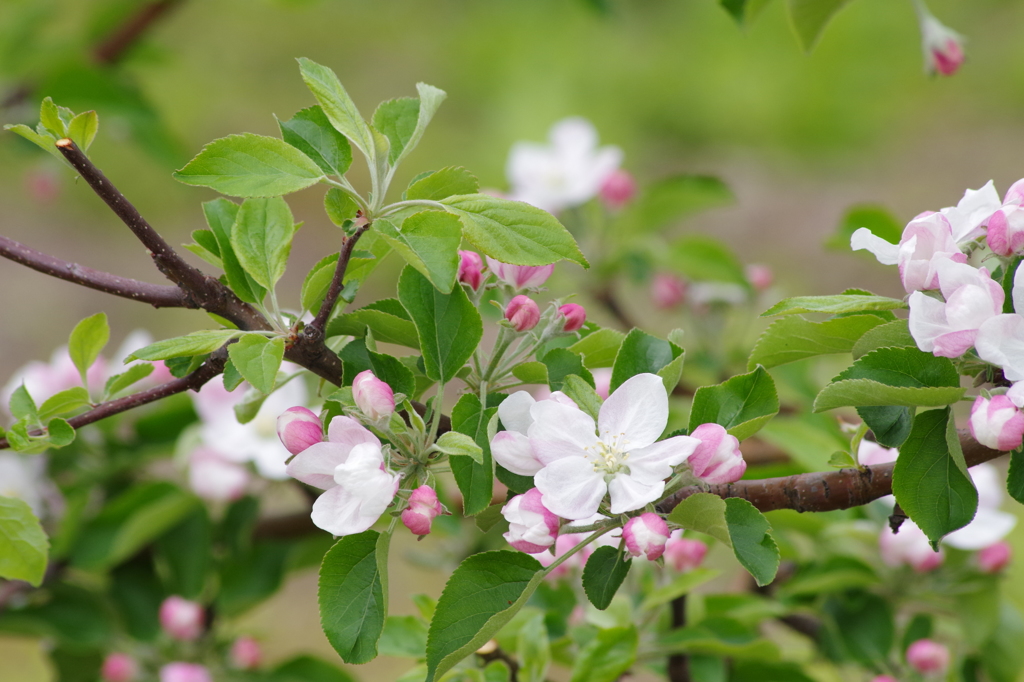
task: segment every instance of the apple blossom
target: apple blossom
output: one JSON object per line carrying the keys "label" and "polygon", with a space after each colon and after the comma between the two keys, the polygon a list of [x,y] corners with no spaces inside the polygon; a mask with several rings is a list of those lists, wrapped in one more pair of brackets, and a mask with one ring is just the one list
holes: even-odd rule
{"label": "apple blossom", "polygon": [[181,662],[173,662],[163,666],[160,670],[160,682],[213,682],[213,678],[209,670],[204,666],[200,664]]}
{"label": "apple blossom", "polygon": [[481,257],[477,252],[465,250],[458,251],[460,261],[457,275],[458,281],[469,286],[474,290],[478,290],[482,284],[483,278],[483,261]]}
{"label": "apple blossom", "polygon": [[920,292],[911,293],[910,300],[909,329],[920,350],[942,357],[957,358],[974,346],[981,326],[987,321],[1001,314],[1005,295],[999,283],[992,280],[986,268],[979,269],[947,259],[939,262],[936,269],[945,303]]}
{"label": "apple blossom", "polygon": [[225,457],[218,451],[201,445],[189,454],[189,486],[196,495],[206,500],[216,502],[229,502],[239,499],[245,492],[251,477],[249,469]]}
{"label": "apple blossom", "polygon": [[509,531],[502,535],[511,546],[525,553],[534,554],[542,552],[554,545],[560,524],[559,518],[546,507],[542,500],[541,491],[536,488],[532,488],[524,494],[515,496],[500,511],[509,524]]}
{"label": "apple blossom", "polygon": [[898,449],[894,448],[887,448],[875,442],[863,438],[859,443],[857,457],[858,463],[863,466],[870,466],[888,463],[896,461],[898,454]]}
{"label": "apple blossom", "polygon": [[323,428],[322,423],[318,415],[307,408],[300,406],[296,406],[287,409],[277,419],[277,432],[282,443],[290,453],[297,454],[311,445],[323,441]]}
{"label": "apple blossom", "polygon": [[606,400],[609,396],[611,392],[612,368],[598,368],[591,371],[595,382],[595,391],[602,400]]}
{"label": "apple blossom", "polygon": [[586,320],[586,311],[582,305],[571,303],[562,305],[558,308],[558,312],[564,319],[562,331],[567,332],[574,332],[582,328]]}
{"label": "apple blossom", "polygon": [[558,516],[574,520],[586,518],[596,513],[606,493],[610,494],[610,511],[614,514],[632,511],[657,500],[663,494],[666,479],[672,475],[674,467],[686,460],[700,443],[697,439],[687,436],[677,436],[657,443],[668,421],[668,396],[660,376],[645,373],[634,376],[623,383],[601,406],[597,422],[578,408],[550,400],[537,402],[529,408],[534,421],[527,432],[536,459],[544,466],[535,475],[535,484],[543,495],[544,505]]}
{"label": "apple blossom", "polygon": [[101,669],[101,677],[104,682],[133,682],[138,679],[139,671],[139,667],[135,659],[127,654],[119,652],[115,652],[107,655],[104,660]]}
{"label": "apple blossom", "polygon": [[903,521],[897,532],[893,533],[888,527],[882,529],[879,539],[880,554],[883,562],[892,567],[898,567],[902,565],[909,565],[917,572],[922,573],[931,571],[941,565],[944,559],[944,554],[941,549],[937,552],[933,550],[925,533],[915,524],[908,519]]}
{"label": "apple blossom", "polygon": [[898,264],[901,280],[907,293],[938,288],[939,282],[937,267],[940,263],[950,260],[966,264],[966,257],[960,250],[948,217],[940,213],[926,212],[914,218],[905,228],[898,246],[876,236],[866,228],[858,228],[851,237],[851,249],[856,250],[866,249],[874,254],[880,263],[888,265]]}
{"label": "apple blossom", "polygon": [[692,570],[700,566],[708,552],[708,546],[702,541],[682,537],[682,530],[677,530],[672,532],[666,544],[664,555],[666,563],[678,572],[684,572]]}
{"label": "apple blossom", "polygon": [[720,282],[704,281],[694,283],[688,286],[687,292],[692,305],[699,307],[704,307],[714,304],[737,305],[748,300],[749,293],[745,287],[731,282]]}
{"label": "apple blossom", "polygon": [[768,266],[759,264],[751,264],[746,267],[745,272],[747,279],[755,290],[760,291],[764,291],[771,287],[774,280],[774,275],[772,271]]}
{"label": "apple blossom", "polygon": [[388,418],[394,413],[395,405],[393,390],[387,383],[377,378],[371,370],[363,370],[353,380],[352,385],[353,399],[360,410],[370,421],[377,422]]}
{"label": "apple blossom", "polygon": [[982,549],[977,553],[976,558],[977,564],[982,572],[991,574],[1000,572],[1010,561],[1012,556],[1012,550],[1009,544],[1003,540]]}
{"label": "apple blossom", "polygon": [[[498,415],[506,430],[497,433],[491,443],[492,455],[497,463],[512,472],[521,475],[534,476],[543,466],[534,453],[527,435],[530,427],[534,422],[531,412],[532,406],[538,401],[526,391],[518,391],[507,398],[498,406]],[[576,407],[576,403],[562,392],[556,391],[544,399]]]}
{"label": "apple blossom", "polygon": [[600,197],[607,207],[613,210],[620,210],[633,199],[637,191],[636,181],[630,173],[622,169],[617,169],[606,177],[600,188]]}
{"label": "apple blossom", "polygon": [[434,488],[424,484],[412,492],[408,501],[408,507],[402,512],[401,517],[403,524],[415,535],[424,536],[430,533],[433,519],[444,512]]}
{"label": "apple blossom", "polygon": [[1024,416],[1006,395],[996,395],[989,399],[982,396],[977,397],[972,407],[969,425],[971,435],[980,443],[990,448],[1006,452],[1019,448],[1024,440]]}
{"label": "apple blossom", "polygon": [[644,556],[651,561],[658,559],[664,553],[669,535],[669,528],[664,519],[658,515],[650,512],[646,512],[638,516],[632,518],[625,524],[622,533],[626,549],[632,556],[637,557]]}
{"label": "apple blossom", "polygon": [[229,653],[232,666],[237,669],[244,670],[253,670],[259,667],[262,661],[262,651],[260,645],[253,637],[243,636],[238,638],[233,642]]}
{"label": "apple blossom", "polygon": [[507,174],[511,187],[510,198],[528,203],[550,212],[556,212],[585,203],[597,195],[608,178],[620,165],[623,153],[618,147],[608,146],[598,148],[598,135],[593,125],[583,118],[575,117],[561,120],[551,128],[548,145],[520,141],[512,147],[507,166]]}
{"label": "apple blossom", "polygon": [[362,532],[371,527],[392,502],[399,485],[399,476],[386,469],[380,442],[372,433],[352,418],[345,416],[334,416],[328,427],[328,440],[311,446],[294,457],[286,468],[289,475],[309,485],[325,490],[314,503],[311,517],[315,525],[337,536],[343,536]]}
{"label": "apple blossom", "polygon": [[19,499],[27,504],[38,518],[43,516],[48,489],[53,487],[46,477],[46,458],[40,455],[29,456],[14,452],[0,452],[0,496]]}
{"label": "apple blossom", "polygon": [[[1006,379],[1015,382],[1024,381],[1024,317],[1017,314],[1000,314],[985,321],[978,330],[975,342],[975,348],[980,358],[1001,368]],[[1022,402],[1021,397],[1024,393],[1020,388],[1016,392],[1012,389],[1007,394],[1011,401],[1017,400]]]}
{"label": "apple blossom", "polygon": [[950,654],[948,648],[941,644],[929,639],[921,639],[911,643],[906,652],[906,660],[917,672],[924,674],[939,674],[944,672],[950,664]]}
{"label": "apple blossom", "polygon": [[1004,257],[1008,257],[1020,252],[1024,247],[1024,210],[1019,206],[1004,206],[989,217],[986,232],[986,241],[992,252]]}
{"label": "apple blossom", "polygon": [[918,0],[914,3],[918,13],[925,64],[925,71],[930,75],[938,73],[944,76],[953,75],[960,67],[964,60],[964,55],[961,36],[941,23],[937,18],[932,15],[922,0]]}
{"label": "apple blossom", "polygon": [[1005,493],[1005,479],[993,464],[983,463],[970,468],[969,472],[978,492],[978,507],[974,517],[969,524],[945,536],[942,542],[958,549],[970,551],[976,551],[992,545],[1006,537],[1017,523],[1017,516],[999,509]]}
{"label": "apple blossom", "polygon": [[203,632],[205,621],[205,614],[202,605],[172,594],[163,601],[159,610],[159,618],[162,629],[173,639],[184,641],[192,641],[198,639]]}
{"label": "apple blossom", "polygon": [[538,324],[540,317],[540,311],[536,302],[524,295],[516,295],[509,303],[506,308],[504,315],[505,319],[509,321],[516,332],[523,332],[531,330]]}
{"label": "apple blossom", "polygon": [[685,280],[671,273],[656,273],[652,278],[649,291],[650,297],[655,306],[660,309],[671,309],[681,304],[685,299],[687,288],[687,284]]}
{"label": "apple blossom", "polygon": [[700,441],[695,450],[686,461],[695,477],[707,484],[731,483],[740,479],[743,475],[747,466],[739,447],[738,439],[728,434],[725,428],[717,423],[700,424],[689,436]]}
{"label": "apple blossom", "polygon": [[487,257],[487,263],[490,270],[497,278],[517,291],[524,289],[541,287],[547,280],[554,270],[554,264],[542,266],[523,266],[506,264]]}

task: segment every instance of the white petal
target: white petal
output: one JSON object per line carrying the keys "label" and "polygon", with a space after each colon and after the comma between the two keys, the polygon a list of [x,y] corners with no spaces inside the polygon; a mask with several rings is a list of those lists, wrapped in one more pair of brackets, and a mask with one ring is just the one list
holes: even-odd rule
{"label": "white petal", "polygon": [[951,330],[946,320],[944,303],[920,292],[913,292],[909,299],[910,313],[908,323],[910,331],[920,350],[930,353],[934,348],[935,339]]}
{"label": "white petal", "polygon": [[653,484],[643,483],[631,476],[623,474],[617,474],[608,485],[611,503],[610,509],[613,514],[623,513],[642,508],[647,504],[655,501],[663,494],[665,485],[664,480]]}
{"label": "white petal", "polygon": [[1016,314],[1002,314],[987,320],[979,329],[975,346],[980,357],[986,361],[1002,367],[1006,378],[1014,382],[1024,380],[1024,318]]}
{"label": "white petal", "polygon": [[862,227],[856,230],[851,236],[851,250],[867,250],[876,256],[879,262],[886,265],[896,265],[899,252],[899,246],[891,243],[875,235],[867,228]]}
{"label": "white petal", "polygon": [[358,513],[359,500],[353,497],[344,489],[338,485],[322,493],[313,504],[311,516],[313,523],[318,527],[336,536],[343,536],[359,533],[367,530],[372,523],[365,525]]}
{"label": "white petal", "polygon": [[1024,314],[1024,268],[1019,268],[1015,271],[1013,286],[1011,292],[1012,302],[1014,307],[1014,311],[1020,314]]}
{"label": "white petal", "polygon": [[979,499],[979,508],[998,509],[1003,499],[1006,481],[995,466],[989,463],[982,463],[970,468],[969,472],[977,490]]}
{"label": "white petal", "polygon": [[504,431],[498,433],[491,442],[491,452],[495,461],[506,469],[519,475],[533,476],[544,466],[535,456],[529,438],[522,434],[515,431]]}
{"label": "white petal", "polygon": [[603,476],[595,470],[592,464],[586,458],[568,457],[550,463],[535,476],[535,484],[541,492],[544,506],[553,513],[563,518],[574,520],[584,519],[595,514],[607,490]]}
{"label": "white petal", "polygon": [[991,545],[1003,539],[1015,527],[1017,520],[1014,515],[997,510],[980,507],[973,521],[965,527],[951,533],[942,541],[959,549],[974,551]]}
{"label": "white petal", "polygon": [[507,398],[499,405],[498,410],[499,417],[506,430],[517,432],[521,434],[527,434],[529,427],[533,422],[533,418],[530,414],[530,409],[536,401],[531,394],[525,391],[518,391]]}
{"label": "white petal", "polygon": [[531,414],[535,420],[528,433],[536,457],[543,463],[548,464],[556,460],[567,457],[581,458],[587,456],[587,448],[593,447],[598,441],[595,424],[591,417],[577,408],[549,400],[536,402],[531,409]]}
{"label": "white petal", "polygon": [[558,122],[550,129],[549,138],[556,151],[562,154],[588,154],[596,147],[598,140],[598,134],[596,129],[587,119],[580,117],[571,117]]}
{"label": "white petal", "polygon": [[380,440],[356,420],[347,416],[335,416],[331,421],[328,427],[328,441],[342,445],[349,449],[364,443],[374,444],[380,447]]}
{"label": "white petal", "polygon": [[600,408],[598,423],[601,438],[607,442],[617,438],[619,443],[629,450],[644,448],[655,443],[665,429],[668,419],[668,396],[661,378],[654,374],[647,373],[634,376],[622,383]]}
{"label": "white petal", "polygon": [[690,457],[700,443],[699,439],[688,436],[677,436],[654,444],[645,448],[630,451],[627,462],[632,477],[639,481],[650,483],[666,480],[671,474],[674,467],[680,464]]}
{"label": "white petal", "polygon": [[345,462],[351,450],[340,443],[322,442],[314,444],[295,456],[286,467],[286,474],[305,483],[325,490],[335,486],[334,473],[337,466]]}

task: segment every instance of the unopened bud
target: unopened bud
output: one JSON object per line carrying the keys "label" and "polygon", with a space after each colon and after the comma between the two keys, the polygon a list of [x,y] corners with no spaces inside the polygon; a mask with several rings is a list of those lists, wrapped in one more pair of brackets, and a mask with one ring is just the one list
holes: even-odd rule
{"label": "unopened bud", "polygon": [[1021,447],[1024,436],[1024,416],[1006,395],[997,395],[988,400],[982,396],[977,397],[972,407],[969,423],[970,433],[978,442],[990,448],[1002,451],[1011,451]]}
{"label": "unopened bud", "polygon": [[233,643],[230,650],[230,659],[233,667],[242,670],[253,670],[259,667],[262,661],[262,651],[257,641],[251,637],[245,636],[236,639]]}
{"label": "unopened bud", "polygon": [[483,261],[480,255],[474,251],[460,250],[459,253],[460,260],[457,277],[459,281],[475,290],[480,288],[483,278]]}
{"label": "unopened bud", "polygon": [[979,567],[982,572],[992,574],[1000,571],[1011,561],[1012,551],[1010,546],[1006,541],[1001,541],[982,549],[976,554],[976,560]]}
{"label": "unopened bud", "polygon": [[435,490],[427,485],[422,485],[411,493],[408,506],[402,513],[401,517],[403,524],[415,535],[424,536],[430,533],[433,519],[442,513],[443,509],[437,497]]}
{"label": "unopened bud", "polygon": [[961,36],[941,23],[938,19],[929,13],[922,3],[918,3],[919,7],[920,25],[922,36],[922,45],[926,66],[926,71],[930,74],[938,73],[944,76],[951,76],[958,70],[965,60]]}
{"label": "unopened bud", "polygon": [[686,299],[687,283],[682,279],[674,275],[666,273],[660,273],[653,276],[650,289],[650,296],[655,306],[661,309],[670,309],[679,305]]}
{"label": "unopened bud", "polygon": [[773,271],[767,266],[759,264],[751,264],[746,267],[745,273],[747,280],[755,290],[762,292],[770,288],[774,280]]}
{"label": "unopened bud", "polygon": [[134,682],[138,677],[139,670],[135,659],[125,653],[115,652],[107,655],[102,665],[101,672],[101,677],[104,682]]}
{"label": "unopened bud", "polygon": [[657,559],[664,553],[669,534],[668,524],[659,515],[649,512],[645,512],[639,516],[631,518],[624,527],[622,534],[627,551],[635,557],[643,556],[652,561]]}
{"label": "unopened bud", "polygon": [[360,411],[370,420],[377,421],[389,417],[394,412],[395,406],[393,391],[389,385],[376,377],[371,370],[365,370],[355,377],[352,384],[353,398]]}
{"label": "unopened bud", "polygon": [[906,652],[906,660],[914,669],[923,674],[938,674],[943,672],[948,668],[950,661],[950,652],[944,645],[929,639],[921,639],[911,643]]}
{"label": "unopened bud", "polygon": [[323,429],[322,422],[316,414],[305,407],[296,406],[288,409],[278,417],[277,426],[278,436],[288,451],[292,454],[297,454],[314,444],[323,441]]}
{"label": "unopened bud", "polygon": [[159,620],[164,631],[173,639],[184,641],[190,641],[198,639],[203,632],[205,616],[203,608],[200,604],[182,598],[178,596],[170,596],[162,602],[159,612]]}
{"label": "unopened bud", "polygon": [[698,540],[681,537],[681,530],[673,533],[666,544],[664,556],[667,564],[677,571],[686,572],[699,567],[707,554],[708,548],[706,544]]}
{"label": "unopened bud", "polygon": [[531,554],[543,552],[555,544],[560,524],[560,519],[543,505],[541,492],[536,488],[532,488],[524,494],[515,496],[505,504],[500,512],[509,523],[509,531],[503,536],[511,546],[520,551]]}
{"label": "unopened bud", "polygon": [[600,197],[611,210],[619,210],[632,200],[636,194],[637,189],[635,180],[629,172],[618,168],[606,177],[600,188]]}
{"label": "unopened bud", "polygon": [[509,321],[516,332],[523,332],[531,330],[538,324],[540,317],[540,311],[538,305],[531,299],[524,295],[516,295],[509,303],[505,311],[505,319]]}
{"label": "unopened bud", "polygon": [[693,474],[704,483],[713,484],[731,483],[740,479],[743,475],[747,466],[739,447],[739,442],[737,438],[727,433],[726,429],[718,424],[708,423],[697,426],[690,435],[701,441],[694,452],[687,460]]}
{"label": "unopened bud", "polygon": [[174,662],[163,666],[160,670],[160,682],[213,682],[213,678],[209,670],[204,666],[199,664],[182,662]]}
{"label": "unopened bud", "polygon": [[586,312],[582,305],[572,303],[568,303],[559,307],[559,313],[563,316],[565,321],[563,328],[563,332],[574,332],[582,328],[586,320]]}

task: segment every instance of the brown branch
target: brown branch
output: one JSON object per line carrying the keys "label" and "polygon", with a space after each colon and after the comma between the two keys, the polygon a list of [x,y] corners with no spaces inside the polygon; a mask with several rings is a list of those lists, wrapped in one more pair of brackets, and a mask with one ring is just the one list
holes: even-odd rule
{"label": "brown branch", "polygon": [[314,320],[304,328],[303,334],[317,339],[323,336],[328,319],[335,306],[344,286],[344,279],[350,259],[357,241],[370,227],[370,222],[357,228],[351,236],[345,237],[340,251],[336,269],[327,293]]}
{"label": "brown branch", "polygon": [[[687,655],[678,653],[669,656],[667,669],[669,682],[690,682],[691,679]],[[686,594],[671,600],[671,621],[673,629],[685,627],[686,623]]]}
{"label": "brown branch", "polygon": [[181,0],[158,0],[140,8],[138,12],[128,17],[126,21],[117,27],[92,50],[95,61],[103,65],[109,65],[117,63],[133,47],[149,28],[176,6],[181,4]]}
{"label": "brown branch", "polygon": [[629,331],[636,326],[615,297],[610,283],[601,288],[592,292],[593,298],[603,306],[609,312],[622,329]]}
{"label": "brown branch", "polygon": [[[214,377],[222,373],[227,359],[226,346],[216,351],[197,369],[184,377],[172,380],[153,388],[100,404],[88,411],[69,419],[69,424],[76,429],[103,419],[188,390],[197,390]],[[11,447],[6,438],[0,438],[0,450]],[[41,434],[37,431],[31,435]]]}
{"label": "brown branch", "polygon": [[[892,493],[892,474],[895,463],[890,463],[853,469],[802,474],[786,477],[739,481],[735,483],[708,486],[706,490],[696,486],[686,487],[657,505],[660,511],[667,513],[689,496],[701,492],[710,492],[723,498],[740,497],[749,501],[762,512],[791,508],[799,512],[840,510],[860,506]],[[971,466],[994,459],[1006,453],[987,448],[973,439],[967,430],[960,430],[959,435],[967,465]]]}
{"label": "brown branch", "polygon": [[21,244],[4,236],[0,236],[0,256],[21,264],[40,272],[93,289],[114,295],[150,304],[156,307],[181,307],[194,308],[198,306],[186,296],[178,286],[158,285],[118,276],[54,257]]}

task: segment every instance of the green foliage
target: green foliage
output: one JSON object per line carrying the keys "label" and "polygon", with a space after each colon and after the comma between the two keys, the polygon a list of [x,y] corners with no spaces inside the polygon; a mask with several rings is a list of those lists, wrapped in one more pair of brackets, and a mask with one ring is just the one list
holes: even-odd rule
{"label": "green foliage", "polygon": [[546,368],[547,382],[552,391],[563,391],[566,379],[570,376],[576,376],[582,378],[587,385],[594,386],[594,379],[591,373],[584,367],[582,356],[563,348],[554,348],[543,355],[542,363]]}
{"label": "green foliage", "polygon": [[572,345],[568,349],[583,356],[585,366],[591,370],[604,367],[612,367],[619,350],[625,338],[624,334],[616,330],[608,328],[602,328],[591,333]]}
{"label": "green foliage", "polygon": [[316,163],[296,148],[279,139],[247,133],[226,136],[208,143],[193,160],[172,175],[184,184],[208,187],[228,196],[245,197],[273,197],[298,191],[317,183],[324,177],[324,173]]}
{"label": "green foliage", "polygon": [[278,121],[283,140],[303,153],[317,164],[324,173],[342,176],[346,173],[352,162],[352,152],[347,138],[335,129],[319,105],[300,110],[289,121]]}
{"label": "green foliage", "polygon": [[305,277],[300,294],[300,304],[303,310],[312,311],[318,311],[326,296],[336,270],[339,254],[335,253],[325,257],[315,264]]}
{"label": "green foliage", "polygon": [[447,167],[424,175],[414,180],[409,186],[403,198],[411,200],[426,200],[439,201],[455,195],[470,195],[479,193],[479,182],[475,176],[463,167]]}
{"label": "green foliage", "polygon": [[691,432],[701,424],[716,423],[726,427],[729,433],[740,440],[748,438],[759,430],[778,413],[780,404],[773,379],[762,366],[749,373],[736,376],[716,386],[700,387],[695,393],[690,414],[689,428]]}
{"label": "green foliage", "polygon": [[471,458],[457,458],[448,462],[464,500],[464,514],[469,515],[476,515],[487,509],[490,504],[493,492],[494,467],[490,449],[490,439],[488,435],[488,426],[497,411],[496,407],[483,408],[478,395],[467,393],[461,396],[451,413],[453,430],[472,438],[481,451],[481,461],[476,461]]}
{"label": "green foliage", "polygon": [[110,331],[105,313],[98,313],[79,322],[71,333],[68,346],[68,351],[73,363],[79,372],[83,385],[87,385],[86,374],[108,342]]}
{"label": "green foliage", "polygon": [[456,216],[442,211],[424,211],[407,217],[403,222],[400,230],[388,220],[379,220],[374,223],[374,229],[413,267],[426,277],[436,289],[446,294],[450,293],[456,281],[459,263],[458,248],[461,241],[460,222]]}
{"label": "green foliage", "polygon": [[853,345],[852,353],[855,360],[878,348],[891,347],[916,347],[916,343],[910,333],[907,320],[897,320],[883,324],[868,331]]}
{"label": "green foliage", "polygon": [[183,357],[188,357],[210,353],[216,350],[230,340],[242,335],[241,331],[224,329],[196,331],[188,335],[157,342],[134,352],[126,358],[126,362],[133,360],[141,360],[152,361]]}
{"label": "green foliage", "polygon": [[389,616],[386,621],[378,645],[380,655],[404,657],[418,659],[426,657],[427,625],[421,618],[413,616]]}
{"label": "green foliage", "polygon": [[871,295],[848,294],[838,295],[791,297],[779,302],[760,315],[764,317],[808,313],[819,313],[838,314],[877,311],[888,311],[908,308],[907,303],[903,300]]}
{"label": "green foliage", "polygon": [[346,334],[361,337],[366,335],[368,329],[377,341],[396,344],[419,350],[420,344],[416,327],[402,303],[395,299],[383,299],[355,311],[336,316],[329,322],[326,332],[328,337]]}
{"label": "green foliage", "polygon": [[440,436],[436,442],[435,445],[440,452],[450,456],[469,457],[476,465],[483,465],[483,450],[470,436],[454,431],[450,431]]}
{"label": "green foliage", "polygon": [[898,244],[901,239],[903,228],[897,220],[888,210],[881,206],[871,205],[856,205],[847,210],[837,231],[826,243],[829,248],[846,253],[850,251],[851,237],[856,230],[863,227],[869,229],[874,235],[894,244]]}
{"label": "green foliage", "polygon": [[705,235],[688,234],[675,241],[671,246],[667,256],[668,264],[689,279],[699,281],[727,282],[749,288],[743,265],[731,249],[720,240]]}
{"label": "green foliage", "polygon": [[849,594],[832,598],[825,604],[824,611],[830,618],[830,627],[825,630],[846,659],[852,658],[869,667],[877,667],[881,662],[886,661],[895,641],[895,627],[891,610],[886,600],[866,592],[854,592]]}
{"label": "green foliage", "polygon": [[628,575],[633,559],[615,547],[602,546],[595,549],[587,561],[582,578],[583,588],[590,602],[599,610],[607,609],[616,593]]}
{"label": "green foliage", "polygon": [[768,369],[780,365],[820,355],[851,352],[860,338],[873,328],[886,325],[885,320],[873,315],[855,315],[818,322],[813,322],[802,317],[794,315],[774,321],[758,339],[748,359],[748,370],[760,365]]}
{"label": "green foliage", "polygon": [[224,198],[220,198],[203,203],[204,214],[211,231],[214,235],[217,243],[218,251],[228,284],[240,299],[248,303],[261,304],[267,290],[261,286],[242,268],[231,241],[231,233],[239,212],[239,205]]}
{"label": "green foliage", "polygon": [[788,4],[790,19],[795,32],[802,47],[805,51],[810,52],[815,46],[826,26],[832,18],[850,0],[788,0]]}
{"label": "green foliage", "polygon": [[667,392],[671,392],[678,383],[683,364],[684,352],[676,343],[656,338],[638,329],[633,329],[622,341],[618,349],[612,369],[611,390],[615,390],[628,379],[640,373],[655,373],[662,377]]}
{"label": "green foliage", "polygon": [[551,650],[549,636],[545,623],[545,613],[537,613],[526,622],[519,630],[517,637],[516,655],[520,664],[517,679],[526,682],[544,682],[551,660]]}
{"label": "green foliage", "polygon": [[239,210],[231,232],[231,244],[242,267],[255,282],[270,292],[284,273],[294,235],[298,228],[295,224],[287,203],[279,197],[265,199],[246,199]]}
{"label": "green foliage", "polygon": [[344,661],[350,663],[364,663],[376,657],[378,640],[383,630],[386,616],[386,607],[383,577],[377,556],[380,533],[370,530],[362,533],[341,538],[324,557],[319,580],[319,601],[322,627],[329,641]]}
{"label": "green foliage", "polygon": [[682,220],[691,215],[716,207],[733,203],[736,199],[730,189],[719,178],[697,175],[678,175],[661,179],[645,187],[641,194],[633,204],[626,218],[636,230],[653,233]]}
{"label": "green foliage", "polygon": [[271,339],[258,334],[246,334],[228,348],[229,358],[242,377],[262,393],[269,394],[274,390],[278,371],[282,362],[285,349],[285,340],[282,336]]}
{"label": "green foliage", "polygon": [[319,103],[323,112],[335,129],[351,141],[364,155],[372,163],[376,155],[374,138],[368,126],[363,119],[354,103],[332,70],[305,58],[299,58],[299,62],[302,78]]}
{"label": "green foliage", "polygon": [[571,374],[566,376],[562,384],[561,389],[566,395],[574,401],[581,410],[591,416],[596,422],[603,402],[592,385],[577,375]]}
{"label": "green foliage", "polygon": [[355,678],[339,668],[321,659],[306,654],[289,660],[277,666],[269,675],[268,682],[355,682]]}
{"label": "green foliage", "polygon": [[38,587],[41,583],[46,569],[49,541],[38,520],[28,505],[20,499],[0,496],[0,577],[10,580],[24,580]]}
{"label": "green foliage", "polygon": [[621,677],[636,661],[639,639],[636,628],[631,626],[605,629],[598,632],[597,636],[582,649],[573,667],[570,682],[613,682]]}

